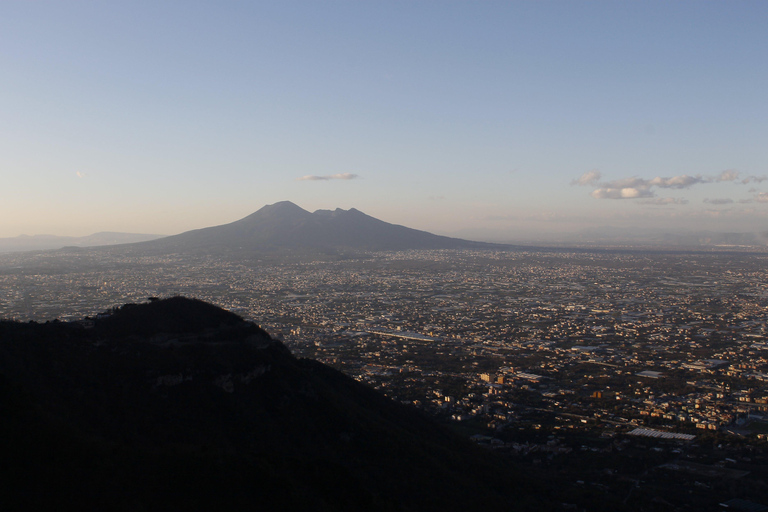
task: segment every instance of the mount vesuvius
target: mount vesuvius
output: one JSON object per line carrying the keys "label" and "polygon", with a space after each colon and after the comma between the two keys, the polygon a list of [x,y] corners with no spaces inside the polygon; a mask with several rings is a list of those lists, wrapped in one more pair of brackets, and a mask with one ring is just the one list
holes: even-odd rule
{"label": "mount vesuvius", "polygon": [[318,210],[310,213],[288,200],[263,207],[249,216],[228,224],[189,231],[177,235],[130,245],[147,253],[175,253],[246,252],[251,253],[320,252],[324,253],[342,251],[391,251],[415,249],[455,249],[504,247],[499,245],[442,236],[378,220],[356,209]]}

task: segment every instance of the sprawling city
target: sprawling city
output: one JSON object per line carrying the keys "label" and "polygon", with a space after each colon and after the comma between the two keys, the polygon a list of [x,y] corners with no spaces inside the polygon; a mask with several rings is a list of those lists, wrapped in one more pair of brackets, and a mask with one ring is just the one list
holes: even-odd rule
{"label": "sprawling city", "polygon": [[532,1],[124,1],[0,0],[0,173],[0,462],[0,510],[240,511],[375,512],[768,512],[768,44],[768,1]]}
{"label": "sprawling city", "polygon": [[[704,506],[736,495],[750,503],[768,502],[764,481],[768,449],[768,339],[766,252],[725,250],[715,252],[662,252],[619,250],[429,250],[374,253],[348,258],[286,263],[229,260],[215,257],[127,256],[105,251],[45,252],[3,256],[0,271],[0,317],[26,321],[79,321],[99,315],[127,302],[144,302],[150,297],[183,295],[209,301],[257,323],[301,357],[316,359],[446,423],[481,446],[514,459],[532,471],[556,471],[573,477],[570,483],[588,493],[612,495],[615,499],[644,496],[679,506],[681,499]],[[688,496],[664,488],[671,474]]]}

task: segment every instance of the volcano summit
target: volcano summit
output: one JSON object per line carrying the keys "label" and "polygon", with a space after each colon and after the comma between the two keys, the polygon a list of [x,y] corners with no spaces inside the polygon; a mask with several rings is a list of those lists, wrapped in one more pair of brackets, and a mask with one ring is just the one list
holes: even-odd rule
{"label": "volcano summit", "polygon": [[265,206],[249,216],[228,224],[194,230],[156,240],[131,245],[153,254],[188,252],[193,253],[226,251],[231,252],[279,253],[290,252],[383,251],[391,251],[417,249],[457,249],[502,247],[492,244],[465,240],[438,235],[379,220],[355,209],[318,210],[312,213],[288,201]]}

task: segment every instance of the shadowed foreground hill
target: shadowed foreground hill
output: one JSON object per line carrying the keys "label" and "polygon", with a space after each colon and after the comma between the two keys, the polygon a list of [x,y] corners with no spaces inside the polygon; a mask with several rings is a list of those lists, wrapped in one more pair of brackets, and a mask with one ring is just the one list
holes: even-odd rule
{"label": "shadowed foreground hill", "polygon": [[0,322],[0,456],[8,473],[0,485],[0,509],[9,510],[21,502],[23,510],[61,508],[119,510],[521,510],[549,510],[532,484],[493,457],[408,407],[402,405],[318,362],[295,359],[281,343],[271,339],[265,331],[229,312],[195,300],[177,298],[123,307],[91,326],[57,322],[44,324]]}

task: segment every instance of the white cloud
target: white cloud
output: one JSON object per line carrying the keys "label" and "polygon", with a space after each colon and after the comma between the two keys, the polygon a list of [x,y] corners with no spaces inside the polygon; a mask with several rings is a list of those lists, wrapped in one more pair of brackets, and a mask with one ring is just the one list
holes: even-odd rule
{"label": "white cloud", "polygon": [[744,199],[738,201],[742,204],[747,204],[756,202],[761,203],[768,203],[768,192],[763,192],[761,193],[757,193],[754,198],[748,199]]}
{"label": "white cloud", "polygon": [[593,198],[602,199],[630,199],[648,197],[653,197],[652,192],[640,188],[630,187],[626,187],[622,188],[602,188],[594,190],[591,194]]}
{"label": "white cloud", "polygon": [[[684,175],[669,177],[658,176],[651,179],[632,177],[607,182],[597,183],[601,173],[594,171],[590,171],[571,183],[579,185],[595,184],[599,187],[591,193],[592,197],[599,199],[628,199],[654,197],[653,189],[687,189],[700,184],[708,184],[722,182],[735,182],[739,179],[740,171],[730,169],[722,171],[718,176]],[[663,198],[655,202],[646,202],[642,204],[685,204],[683,199],[677,199],[673,202]],[[743,184],[768,180],[768,177],[749,176],[739,182]]]}
{"label": "white cloud", "polygon": [[356,179],[359,177],[357,174],[349,173],[338,173],[340,174],[326,175],[322,176],[314,175],[308,175],[295,179],[298,181],[317,181],[340,180],[351,180]]}
{"label": "white cloud", "polygon": [[656,177],[648,182],[648,186],[656,186],[662,188],[668,188],[679,189],[688,188],[694,185],[708,182],[708,180],[699,176],[693,176],[683,175],[670,178]]}
{"label": "white cloud", "polygon": [[720,173],[716,180],[721,182],[730,181],[734,181],[738,179],[740,172],[736,170],[725,170]]}
{"label": "white cloud", "polygon": [[599,170],[591,170],[586,172],[579,178],[572,181],[570,185],[576,185],[581,186],[592,185],[598,182],[602,175]]}
{"label": "white cloud", "polygon": [[705,203],[711,204],[715,205],[730,204],[734,203],[734,200],[729,198],[706,198],[702,201]]}
{"label": "white cloud", "polygon": [[626,188],[634,188],[646,190],[651,186],[649,181],[641,178],[632,177],[613,181],[601,184],[602,189],[603,188],[619,189]]}
{"label": "white cloud", "polygon": [[79,171],[77,171],[76,174],[77,177],[81,179],[86,177],[87,175],[86,173]]}

